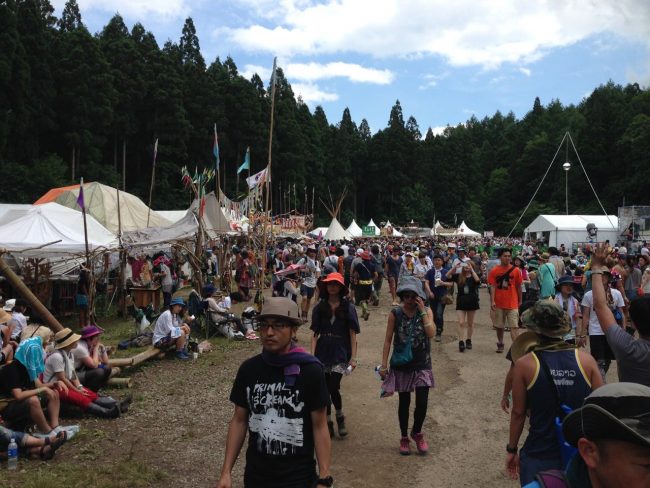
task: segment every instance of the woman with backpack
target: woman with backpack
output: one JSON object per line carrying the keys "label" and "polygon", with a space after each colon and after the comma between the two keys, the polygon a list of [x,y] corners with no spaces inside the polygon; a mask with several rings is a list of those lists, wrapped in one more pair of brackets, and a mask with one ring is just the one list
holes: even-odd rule
{"label": "woman with backpack", "polygon": [[[414,420],[410,435],[421,455],[428,451],[428,445],[422,433],[422,428],[427,411],[429,390],[434,384],[430,352],[430,338],[434,336],[435,330],[432,312],[424,303],[426,297],[420,280],[413,276],[403,276],[396,291],[402,303],[389,314],[379,374],[382,379],[382,396],[389,396],[397,392],[399,396],[398,418],[401,435],[399,451],[403,455],[409,455],[411,451],[408,429],[411,393],[415,392],[415,401]],[[389,353],[393,349],[389,364]]]}
{"label": "woman with backpack", "polygon": [[[345,424],[345,419],[342,408],[342,397],[340,391],[340,383],[344,374],[349,374],[357,367],[357,342],[356,337],[360,332],[359,322],[354,304],[348,298],[348,289],[345,285],[343,276],[337,272],[332,272],[318,282],[319,294],[321,299],[312,311],[312,329],[311,350],[312,354],[318,358],[324,366],[325,376],[331,402],[334,406],[338,433],[341,438],[345,437],[348,433]],[[327,406],[328,426],[330,437],[334,437],[334,425],[331,419],[331,405]]]}

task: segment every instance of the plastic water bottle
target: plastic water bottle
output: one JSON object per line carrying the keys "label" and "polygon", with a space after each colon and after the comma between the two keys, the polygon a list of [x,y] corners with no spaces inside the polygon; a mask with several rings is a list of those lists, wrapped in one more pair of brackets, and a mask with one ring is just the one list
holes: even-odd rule
{"label": "plastic water bottle", "polygon": [[12,438],[8,446],[8,470],[16,470],[18,465],[18,447],[16,443],[14,438]]}

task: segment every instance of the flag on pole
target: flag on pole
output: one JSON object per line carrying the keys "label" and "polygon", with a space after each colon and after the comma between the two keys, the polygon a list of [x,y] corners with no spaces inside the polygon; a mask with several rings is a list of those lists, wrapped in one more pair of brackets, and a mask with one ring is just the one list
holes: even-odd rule
{"label": "flag on pole", "polygon": [[76,201],[77,205],[79,205],[80,208],[85,211],[85,206],[83,188],[83,178],[81,178],[80,182],[79,193],[78,197]]}
{"label": "flag on pole", "polygon": [[213,153],[216,159],[217,165],[219,164],[219,152],[218,139],[216,123],[214,125],[214,138],[213,149]]}
{"label": "flag on pole", "polygon": [[238,174],[247,169],[250,173],[250,147],[247,147],[247,149],[244,161],[240,167],[238,168],[237,173]]}
{"label": "flag on pole", "polygon": [[156,162],[158,147],[158,138],[157,138],[154,145],[153,157],[153,161],[154,167]]}
{"label": "flag on pole", "polygon": [[265,169],[245,179],[250,189],[252,189],[265,182],[267,174],[267,170],[265,167]]}

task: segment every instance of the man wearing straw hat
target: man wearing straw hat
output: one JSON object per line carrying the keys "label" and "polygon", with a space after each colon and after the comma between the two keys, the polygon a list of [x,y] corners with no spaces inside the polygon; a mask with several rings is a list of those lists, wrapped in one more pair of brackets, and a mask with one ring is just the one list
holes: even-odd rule
{"label": "man wearing straw hat", "polygon": [[[295,344],[293,339],[302,322],[297,304],[284,296],[265,299],[261,313],[258,318],[263,347],[262,353],[247,360],[240,366],[229,398],[235,405],[235,412],[229,426],[224,460],[217,488],[229,488],[233,486],[231,472],[245,440],[247,431],[249,436],[244,477],[244,488],[320,488],[333,486],[333,480],[329,473],[331,444],[326,415],[329,397],[322,365],[317,359]],[[318,475],[314,459],[314,451],[318,462]]]}
{"label": "man wearing straw hat", "polygon": [[[522,314],[522,325],[530,331],[513,342],[512,355],[516,360],[512,372],[512,395],[513,401],[510,424],[509,441],[507,445],[506,469],[512,479],[519,477],[522,486],[532,481],[537,472],[548,469],[558,469],[562,467],[561,455],[555,429],[555,419],[562,404],[572,409],[579,407],[590,392],[603,384],[596,362],[589,354],[566,343],[563,339],[571,328],[569,317],[554,300],[541,300]],[[527,340],[527,335],[537,334],[537,343],[530,352],[517,359],[520,342]],[[529,433],[518,456],[518,444],[526,419],[527,410],[529,410]],[[526,350],[532,349],[527,345]]]}

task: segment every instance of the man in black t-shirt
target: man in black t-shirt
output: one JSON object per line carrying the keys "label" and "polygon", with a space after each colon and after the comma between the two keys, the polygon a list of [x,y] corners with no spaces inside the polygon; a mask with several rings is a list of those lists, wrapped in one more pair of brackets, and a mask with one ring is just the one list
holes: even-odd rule
{"label": "man in black t-shirt", "polygon": [[[329,402],[329,395],[322,366],[316,358],[295,345],[293,338],[302,322],[297,304],[286,297],[266,298],[258,319],[263,347],[262,353],[247,360],[240,366],[229,398],[235,405],[235,411],[229,426],[224,460],[217,488],[232,488],[231,472],[248,432],[249,436],[243,485],[248,488],[321,488],[333,486],[333,480],[329,473],[331,444],[327,423],[326,409]],[[314,459],[314,450],[318,464],[318,476]]]}

